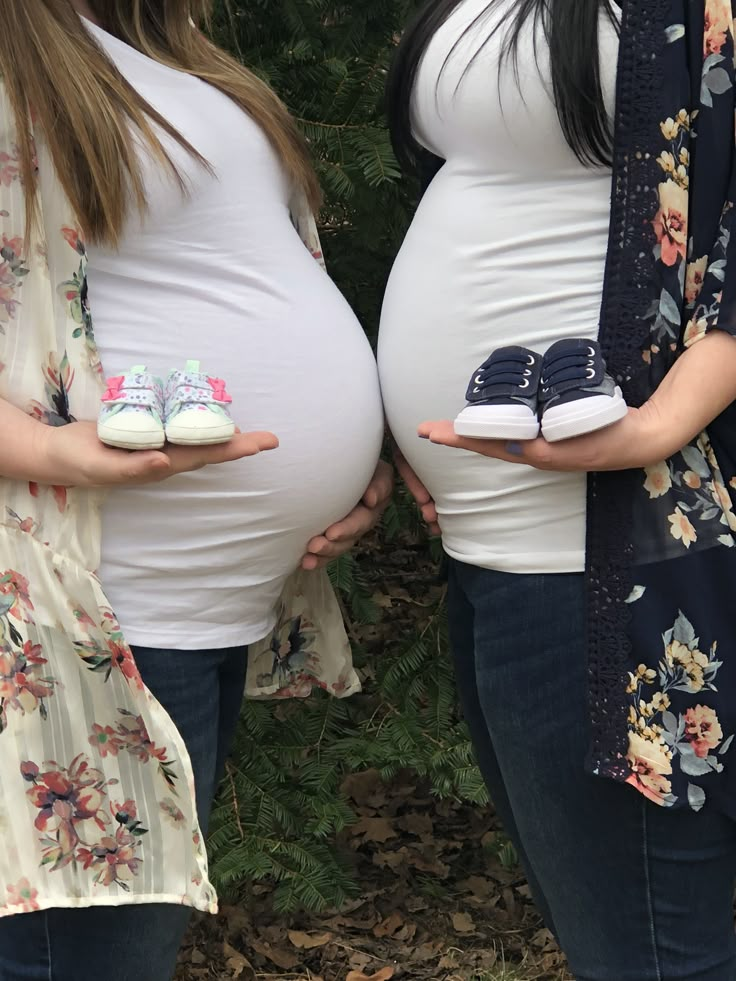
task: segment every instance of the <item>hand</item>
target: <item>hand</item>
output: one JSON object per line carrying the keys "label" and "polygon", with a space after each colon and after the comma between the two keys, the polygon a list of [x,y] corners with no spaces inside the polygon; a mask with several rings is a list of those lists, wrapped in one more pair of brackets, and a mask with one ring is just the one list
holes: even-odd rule
{"label": "hand", "polygon": [[726,331],[714,330],[693,344],[678,358],[647,403],[639,409],[630,409],[627,417],[609,428],[584,436],[552,444],[541,439],[520,443],[462,438],[455,435],[452,423],[448,421],[422,423],[418,431],[420,436],[436,443],[469,450],[512,463],[526,464],[541,470],[594,472],[642,468],[667,459],[688,444],[736,399],[736,342]]}
{"label": "hand", "polygon": [[441,530],[438,521],[438,516],[435,503],[427,489],[418,477],[401,452],[395,447],[394,454],[394,462],[399,473],[420,510],[422,516],[428,527],[431,534],[437,536],[441,536]]}
{"label": "hand", "polygon": [[384,461],[379,461],[376,471],[361,501],[345,518],[329,527],[324,533],[311,539],[307,546],[307,551],[302,560],[301,567],[306,570],[314,570],[325,566],[334,559],[351,550],[358,540],[374,528],[379,522],[392,496],[394,483],[392,467]]}
{"label": "hand", "polygon": [[548,443],[542,438],[521,442],[476,439],[456,436],[452,421],[424,422],[418,429],[419,436],[437,444],[464,449],[511,463],[524,464],[541,470],[594,472],[631,469],[645,467],[665,459],[685,444],[670,433],[655,401],[649,401],[641,409],[631,409],[625,418],[612,426],[594,433],[555,443]]}
{"label": "hand", "polygon": [[269,432],[237,433],[228,443],[209,446],[186,447],[167,444],[163,450],[143,451],[130,451],[108,447],[99,441],[95,423],[79,422],[56,428],[35,424],[34,437],[38,442],[34,458],[39,461],[39,475],[36,482],[71,487],[95,487],[144,484],[161,481],[180,473],[197,470],[209,465],[233,461],[278,447],[278,439]]}

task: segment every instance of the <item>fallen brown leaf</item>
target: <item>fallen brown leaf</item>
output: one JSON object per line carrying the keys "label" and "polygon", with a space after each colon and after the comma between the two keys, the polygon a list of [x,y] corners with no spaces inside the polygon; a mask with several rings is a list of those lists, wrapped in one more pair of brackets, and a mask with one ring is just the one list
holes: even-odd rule
{"label": "fallen brown leaf", "polygon": [[353,971],[349,972],[344,981],[389,981],[393,976],[395,972],[393,967],[385,967],[376,973],[371,975],[367,975],[361,972]]}
{"label": "fallen brown leaf", "polygon": [[370,817],[364,816],[350,828],[351,834],[354,837],[362,836],[364,841],[383,843],[390,839],[398,837],[398,834],[394,828],[392,822],[388,819],[384,817]]}
{"label": "fallen brown leaf", "polygon": [[434,828],[434,823],[431,817],[427,814],[412,812],[402,816],[398,822],[399,827],[408,832],[419,837],[427,837],[432,835]]}
{"label": "fallen brown leaf", "polygon": [[[435,849],[429,846],[425,846],[413,845],[411,849],[406,849],[406,860],[409,865],[421,871],[430,873],[442,879],[447,878],[450,872],[450,866],[438,858]],[[423,849],[419,852],[417,848]],[[405,851],[402,847],[401,851]]]}
{"label": "fallen brown leaf", "polygon": [[360,806],[379,806],[386,801],[385,786],[378,770],[373,769],[347,775],[341,784],[341,790],[350,797]]}
{"label": "fallen brown leaf", "polygon": [[405,846],[395,851],[389,852],[377,852],[372,855],[372,863],[380,867],[384,866],[395,870],[402,865],[407,863],[408,850]]}
{"label": "fallen brown leaf", "polygon": [[372,932],[377,938],[386,937],[393,937],[404,925],[404,919],[399,913],[395,911],[388,917],[374,927]]}
{"label": "fallen brown leaf", "polygon": [[333,935],[329,933],[310,934],[302,931],[290,930],[288,934],[290,941],[298,948],[307,950],[323,946],[333,939]]}
{"label": "fallen brown leaf", "polygon": [[471,876],[458,884],[460,887],[469,891],[475,896],[481,899],[489,897],[494,890],[494,883],[490,880],[486,878],[478,876]]}
{"label": "fallen brown leaf", "polygon": [[357,950],[355,950],[350,954],[349,961],[350,968],[355,972],[360,973],[367,969],[367,965],[371,963],[372,957],[367,953]]}
{"label": "fallen brown leaf", "polygon": [[255,977],[255,972],[251,964],[245,956],[225,941],[223,944],[223,951],[226,958],[226,967],[231,972],[230,977],[234,979],[238,979],[244,976],[249,981]]}
{"label": "fallen brown leaf", "polygon": [[452,923],[455,930],[459,933],[469,933],[475,931],[475,923],[468,913],[458,912],[452,915]]}
{"label": "fallen brown leaf", "polygon": [[439,970],[445,971],[454,969],[457,965],[458,958],[456,951],[452,950],[442,956],[437,966]]}
{"label": "fallen brown leaf", "polygon": [[250,946],[257,952],[281,968],[287,970],[293,970],[300,962],[300,958],[290,951],[272,947],[270,944],[259,941],[256,937],[251,937],[249,940]]}

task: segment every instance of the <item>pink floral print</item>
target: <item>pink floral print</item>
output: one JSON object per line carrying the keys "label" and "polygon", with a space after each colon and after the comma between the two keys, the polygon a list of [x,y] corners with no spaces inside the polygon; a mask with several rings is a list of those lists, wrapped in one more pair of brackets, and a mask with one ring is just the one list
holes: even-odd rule
{"label": "pink floral print", "polygon": [[143,683],[133,657],[132,652],[124,640],[120,626],[111,611],[104,611],[100,630],[96,627],[94,622],[83,609],[77,608],[74,612],[75,618],[86,635],[86,639],[74,642],[79,655],[91,670],[104,673],[105,679],[109,679],[112,672],[119,671],[131,685],[143,691]]}
{"label": "pink floral print", "polygon": [[140,764],[147,764],[152,760],[156,760],[160,771],[168,786],[173,790],[176,785],[177,776],[175,762],[170,758],[166,748],[156,746],[151,740],[143,718],[123,709],[119,709],[119,719],[114,727],[109,725],[103,726],[94,722],[88,741],[99,752],[101,757],[116,756],[123,751],[134,757]]}
{"label": "pink floral print", "polygon": [[11,710],[23,714],[39,710],[45,719],[46,715],[46,700],[52,696],[58,682],[44,670],[48,660],[43,657],[40,645],[34,645],[27,640],[20,651],[14,649],[9,645],[0,648],[0,733],[8,726],[7,711]]}
{"label": "pink floral print", "polygon": [[0,185],[8,187],[20,178],[19,151],[17,146],[13,145],[9,152],[0,149]]}
{"label": "pink floral print", "polygon": [[[0,850],[0,917],[56,905],[93,904],[98,901],[143,902],[178,901],[213,913],[217,898],[208,880],[205,848],[197,823],[191,768],[183,762],[180,737],[167,714],[144,687],[133,656],[94,572],[99,560],[101,494],[95,489],[51,487],[35,482],[0,480],[0,751],[3,761],[3,819],[9,823],[12,840],[24,842],[22,859],[10,848]],[[55,426],[96,418],[104,379],[88,304],[86,249],[79,225],[51,168],[39,169],[44,204],[40,229],[30,248],[24,238],[25,200],[7,95],[0,78],[0,387],[41,424]],[[318,652],[311,643],[306,661],[303,648],[280,654],[285,680],[299,674],[306,692],[314,682],[328,687],[344,669],[334,670],[330,648],[336,634],[338,646],[346,643],[341,623]],[[312,254],[321,255],[314,220],[302,195],[294,203],[295,223]],[[270,669],[274,653],[269,647],[264,663]],[[153,875],[141,876],[144,861]]]}
{"label": "pink floral print", "polygon": [[19,572],[12,570],[8,570],[0,576],[0,616],[6,614],[17,620],[27,622],[31,619],[29,615],[33,610],[33,605],[30,599],[28,580]]}
{"label": "pink floral print", "polygon": [[685,728],[684,737],[692,747],[696,756],[702,759],[707,759],[710,753],[718,747],[723,738],[723,731],[714,710],[707,706],[697,705],[684,712]]}
{"label": "pink floral print", "polygon": [[23,878],[13,885],[8,885],[6,890],[7,894],[6,905],[11,908],[15,908],[23,912],[31,912],[39,909],[38,898],[38,890],[32,888],[27,878]]}
{"label": "pink floral print", "polygon": [[[672,698],[676,692],[702,697],[709,692],[716,692],[716,678],[723,663],[717,656],[718,645],[715,641],[704,651],[689,619],[680,611],[674,626],[663,634],[663,653],[656,667],[640,664],[635,672],[629,672],[629,744],[627,759],[631,772],[627,781],[651,800],[663,806],[672,806],[679,800],[673,792],[673,774],[679,773],[686,777],[702,777],[723,771],[721,758],[729,749],[733,736],[724,741],[724,734],[715,709],[701,701],[676,716],[672,710]],[[697,811],[705,803],[705,792],[699,785],[688,783],[688,803]],[[635,602],[645,591],[639,590]]]}
{"label": "pink floral print", "polygon": [[[51,761],[44,763],[44,770],[30,760],[21,764],[21,775],[31,786],[26,792],[30,804],[37,810],[34,825],[42,834],[43,863],[55,872],[74,862],[80,862],[85,869],[93,868],[97,884],[108,885],[115,883],[124,889],[128,889],[128,880],[137,873],[140,865],[139,840],[147,832],[136,819],[136,805],[130,800],[122,807],[109,802],[107,789],[118,781],[106,779],[101,771],[91,766],[84,755],[79,755],[65,768]],[[110,827],[113,821],[118,825],[113,831]]]}

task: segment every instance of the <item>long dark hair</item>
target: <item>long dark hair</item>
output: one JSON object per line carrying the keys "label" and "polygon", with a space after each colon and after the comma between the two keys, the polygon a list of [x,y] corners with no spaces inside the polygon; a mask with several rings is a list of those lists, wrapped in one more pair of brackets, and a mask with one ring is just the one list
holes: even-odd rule
{"label": "long dark hair", "polygon": [[[601,82],[598,35],[601,12],[617,25],[612,0],[516,0],[513,19],[494,28],[490,36],[502,28],[507,31],[503,62],[509,58],[515,63],[521,30],[528,20],[541,25],[550,50],[553,94],[562,129],[568,143],[582,163],[593,166],[610,164],[612,145],[612,127],[604,102]],[[464,0],[430,0],[409,27],[397,51],[389,77],[387,92],[389,121],[394,148],[400,163],[409,171],[416,171],[425,153],[413,136],[411,122],[411,98],[420,62],[432,38]],[[499,0],[489,0],[488,5],[470,27],[477,25]]]}

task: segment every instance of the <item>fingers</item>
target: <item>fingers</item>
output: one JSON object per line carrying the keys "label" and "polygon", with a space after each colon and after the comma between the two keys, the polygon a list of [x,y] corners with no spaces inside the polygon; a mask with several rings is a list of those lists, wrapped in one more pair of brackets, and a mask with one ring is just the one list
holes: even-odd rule
{"label": "fingers", "polygon": [[[541,439],[529,441],[525,443],[515,443],[498,440],[462,437],[455,434],[453,423],[446,420],[424,422],[418,428],[418,435],[436,444],[454,448],[465,449],[486,456],[518,463],[529,463],[530,447],[541,444],[548,448],[550,446]],[[544,450],[540,448],[539,456],[543,455]]]}
{"label": "fingers", "polygon": [[231,462],[277,448],[279,444],[278,438],[270,432],[252,432],[250,433],[238,433],[227,443],[215,445],[191,447],[169,444],[165,448],[164,453],[171,461],[173,472],[179,473],[201,469],[205,466]]}
{"label": "fingers", "polygon": [[375,527],[380,519],[380,513],[375,509],[369,509],[362,505],[358,505],[347,517],[329,527],[323,535],[315,536],[308,544],[307,548],[308,552],[329,557],[336,557],[351,547],[356,541]]}
{"label": "fingers", "polygon": [[476,439],[456,436],[452,422],[444,420],[422,423],[418,428],[418,435],[437,444],[466,450],[511,463],[528,465],[537,469],[564,472],[583,472],[624,469],[640,466],[641,450],[637,448],[641,443],[640,410],[630,409],[627,417],[606,428],[551,444],[541,437],[522,442]]}
{"label": "fingers", "polygon": [[417,476],[400,451],[397,448],[394,453],[394,460],[398,471],[400,475],[416,502],[420,507],[431,502],[431,497],[427,489]]}
{"label": "fingers", "polygon": [[316,536],[308,543],[306,553],[302,560],[301,567],[306,570],[312,570],[326,566],[329,562],[351,550],[360,538],[373,529],[379,522],[383,512],[391,499],[394,483],[392,467],[384,461],[379,461],[374,476],[359,505],[354,508],[345,518],[329,527],[323,535]]}
{"label": "fingers", "polygon": [[339,557],[352,549],[358,541],[378,524],[381,518],[381,511],[358,505],[346,518],[327,529],[323,535],[316,536],[309,541],[302,563],[302,569],[312,569],[320,567]]}
{"label": "fingers", "polygon": [[436,506],[427,488],[421,481],[398,448],[396,448],[394,454],[394,460],[399,473],[416,503],[431,535],[440,537],[441,533]]}
{"label": "fingers", "polygon": [[310,570],[322,567],[349,551],[355,546],[360,536],[339,538],[339,540],[331,541],[324,536],[319,536],[310,541],[305,555],[302,560],[302,568]]}
{"label": "fingers", "polygon": [[317,556],[309,553],[302,558],[301,568],[306,571],[313,571],[327,566],[331,560],[326,558],[320,558]]}
{"label": "fingers", "polygon": [[374,475],[362,499],[364,506],[373,509],[379,508],[383,510],[387,506],[393,493],[394,485],[393,468],[385,461],[381,460],[378,464]]}

